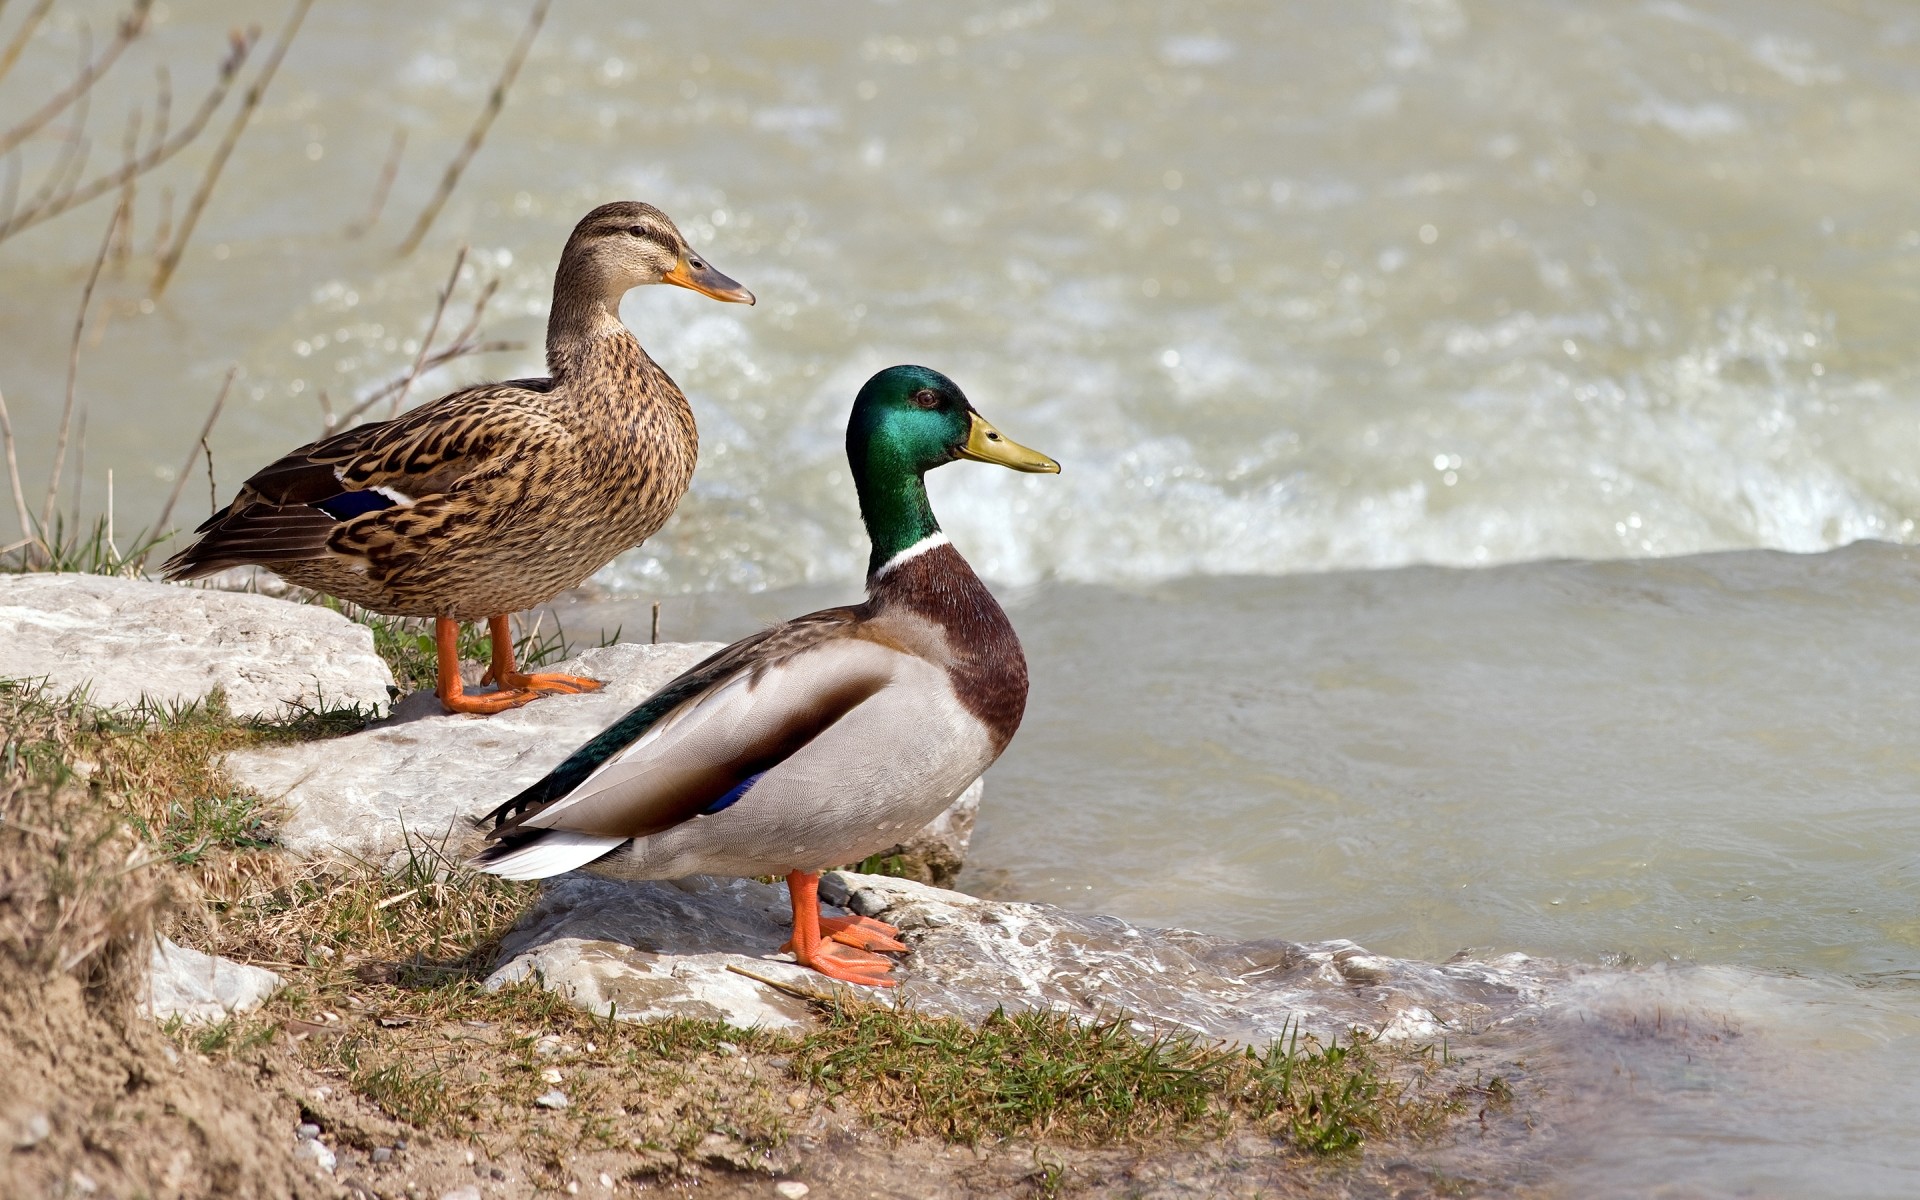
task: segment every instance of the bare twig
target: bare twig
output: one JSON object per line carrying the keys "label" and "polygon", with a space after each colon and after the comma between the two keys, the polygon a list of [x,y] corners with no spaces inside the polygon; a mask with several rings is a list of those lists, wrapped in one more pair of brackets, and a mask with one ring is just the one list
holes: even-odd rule
{"label": "bare twig", "polygon": [[40,0],[29,13],[16,31],[14,38],[0,54],[0,79],[4,79],[18,60],[23,50],[40,23],[52,6],[53,0]]}
{"label": "bare twig", "polygon": [[[76,184],[61,191],[56,183],[71,172],[57,171],[24,206],[0,209],[7,214],[0,222],[0,241],[71,210],[113,190],[126,188],[133,180],[156,169],[191,143],[202,131],[227,94],[251,48],[251,42],[235,41],[221,67],[215,83],[187,123],[169,136],[166,130],[170,107],[170,92],[164,82],[158,101],[154,140],[141,155],[83,184]],[[157,245],[164,249],[167,239],[160,237]],[[169,198],[167,226],[171,228]]]}
{"label": "bare twig", "polygon": [[220,175],[305,18],[314,0],[295,0],[292,12],[243,98],[232,122],[209,162],[206,173],[181,219],[179,230],[160,263],[149,294],[155,298],[163,293],[175,270],[201,214]]}
{"label": "bare twig", "polygon": [[[519,351],[525,348],[525,343],[505,340],[479,341],[452,343],[433,353],[425,362],[420,373],[424,375],[451,361],[464,357],[489,353]],[[333,415],[329,407],[324,418],[329,422],[324,430],[330,433],[346,422],[358,417],[392,396],[405,383],[407,376],[403,374],[378,387],[344,413]]]}
{"label": "bare twig", "polygon": [[466,140],[447,168],[435,193],[397,250],[403,258],[417,248],[453,191],[464,171],[480,148],[493,122],[503,108],[508,93],[551,6],[551,0],[536,0],[527,22],[491,91],[487,102]]}
{"label": "bare twig", "polygon": [[0,448],[3,448],[16,515],[23,541],[10,549],[36,540],[27,506],[24,497],[17,460],[15,440],[4,395],[0,393]]}
{"label": "bare twig", "polygon": [[86,96],[98,80],[108,72],[130,44],[145,31],[152,0],[134,0],[130,10],[117,26],[115,36],[98,58],[85,63],[72,83],[52,96],[37,110],[0,135],[0,155],[10,151]]}
{"label": "bare twig", "polygon": [[394,394],[389,408],[388,419],[397,416],[406,397],[423,368],[466,259],[468,247],[462,244],[457,253],[445,286],[439,294],[434,312],[427,330],[421,341],[414,363]]}
{"label": "bare twig", "polygon": [[71,504],[73,524],[78,527],[83,496],[87,441],[88,408],[84,403],[78,406],[78,420],[77,424],[75,466],[73,474],[73,492]]}
{"label": "bare twig", "polygon": [[[85,132],[90,104],[90,92],[82,92],[78,99],[59,153],[41,185],[27,201],[26,208],[32,210],[43,206],[69,186],[69,180],[80,171],[84,171],[88,148]],[[89,53],[83,28],[81,57],[83,64],[88,60]]]}
{"label": "bare twig", "polygon": [[46,494],[39,523],[43,530],[51,525],[75,407],[78,363],[83,336],[92,296],[118,225],[125,215],[124,210],[116,206],[94,259],[84,287],[71,338],[64,405]]}
{"label": "bare twig", "polygon": [[407,141],[407,133],[403,127],[395,131],[391,149],[378,178],[369,209],[363,218],[348,226],[345,234],[350,238],[358,238],[368,232],[377,221],[384,208],[397,174],[401,157]]}
{"label": "bare twig", "polygon": [[166,501],[152,527],[156,534],[164,533],[173,508],[181,495],[195,459],[199,457],[222,410],[238,371],[238,365],[229,368],[202,427],[199,437],[191,447]]}
{"label": "bare twig", "polygon": [[[136,193],[134,173],[126,168],[137,159],[143,115],[143,110],[136,108],[130,112],[122,148],[122,171],[125,179],[121,189],[120,206],[132,218]],[[115,263],[123,265],[133,254],[133,221],[129,219],[121,223],[120,232],[113,250]]]}

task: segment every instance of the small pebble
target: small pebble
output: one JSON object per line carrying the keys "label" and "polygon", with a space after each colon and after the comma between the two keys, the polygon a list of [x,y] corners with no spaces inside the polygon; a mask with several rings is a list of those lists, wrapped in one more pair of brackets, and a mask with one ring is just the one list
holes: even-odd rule
{"label": "small pebble", "polygon": [[317,1124],[309,1123],[301,1123],[295,1127],[296,1138],[303,1141],[308,1141],[318,1138],[321,1132],[320,1128]]}
{"label": "small pebble", "polygon": [[48,1138],[52,1131],[51,1120],[45,1112],[35,1112],[21,1121],[14,1139],[15,1147],[21,1149],[29,1148]]}
{"label": "small pebble", "polygon": [[739,1048],[736,1044],[726,1041],[720,1041],[716,1043],[716,1048],[720,1053],[731,1056],[740,1053]]}
{"label": "small pebble", "polygon": [[398,1152],[405,1152],[408,1148],[408,1142],[404,1139],[396,1139],[392,1144],[392,1148]]}
{"label": "small pebble", "polygon": [[557,1068],[547,1068],[541,1072],[541,1079],[545,1082],[552,1084],[557,1084],[562,1082],[562,1074]]}
{"label": "small pebble", "polygon": [[797,1180],[781,1180],[774,1185],[774,1193],[785,1200],[799,1200],[810,1193],[809,1185]]}
{"label": "small pebble", "polygon": [[556,1110],[561,1110],[567,1108],[569,1103],[567,1096],[561,1090],[555,1089],[547,1092],[536,1098],[534,1103],[541,1107]]}
{"label": "small pebble", "polygon": [[480,1190],[477,1186],[466,1185],[440,1194],[439,1200],[482,1200]]}
{"label": "small pebble", "polygon": [[377,1164],[389,1162],[393,1157],[393,1148],[384,1146],[373,1148],[371,1155],[372,1161]]}
{"label": "small pebble", "polygon": [[850,890],[845,878],[836,872],[822,874],[818,882],[818,897],[823,903],[838,907],[846,907],[849,898]]}
{"label": "small pebble", "polygon": [[534,1052],[541,1056],[550,1057],[560,1054],[563,1048],[561,1039],[556,1035],[549,1034],[541,1036],[534,1044]]}
{"label": "small pebble", "polygon": [[305,1140],[296,1144],[296,1157],[306,1158],[321,1170],[330,1174],[334,1172],[337,1161],[334,1152],[318,1140]]}
{"label": "small pebble", "polygon": [[612,1189],[614,1185],[614,1180],[610,1174],[603,1172],[597,1177],[601,1187],[605,1189]]}
{"label": "small pebble", "polygon": [[874,917],[886,910],[887,902],[881,894],[868,888],[852,893],[847,905],[851,910],[861,916]]}
{"label": "small pebble", "polygon": [[786,1102],[789,1107],[797,1111],[806,1108],[808,1101],[807,1093],[803,1091],[795,1091],[786,1096]]}
{"label": "small pebble", "polygon": [[569,1181],[566,1189],[569,1195],[577,1195],[579,1192],[579,1185],[578,1181]]}

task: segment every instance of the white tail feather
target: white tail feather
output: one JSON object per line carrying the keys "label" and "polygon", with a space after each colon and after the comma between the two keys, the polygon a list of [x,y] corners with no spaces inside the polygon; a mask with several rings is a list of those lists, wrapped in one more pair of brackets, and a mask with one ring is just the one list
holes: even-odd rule
{"label": "white tail feather", "polygon": [[567,831],[552,831],[533,843],[488,862],[474,864],[477,870],[514,880],[531,880],[545,878],[579,868],[601,857],[626,842],[626,838],[588,835]]}

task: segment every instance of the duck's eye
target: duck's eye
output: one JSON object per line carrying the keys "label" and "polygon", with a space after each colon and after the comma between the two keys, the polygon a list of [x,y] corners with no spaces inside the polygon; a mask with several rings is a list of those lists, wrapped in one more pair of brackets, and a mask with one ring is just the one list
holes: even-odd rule
{"label": "duck's eye", "polygon": [[933,409],[939,405],[939,395],[933,389],[922,389],[913,394],[911,400],[914,405],[923,409]]}
{"label": "duck's eye", "polygon": [[636,225],[628,228],[626,232],[632,236],[638,238],[643,238],[647,235],[645,230],[642,226]]}

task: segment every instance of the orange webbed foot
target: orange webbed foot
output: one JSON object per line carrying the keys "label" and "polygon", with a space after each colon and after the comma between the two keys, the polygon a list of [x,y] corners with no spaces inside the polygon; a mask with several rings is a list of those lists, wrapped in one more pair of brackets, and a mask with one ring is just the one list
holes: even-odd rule
{"label": "orange webbed foot", "polygon": [[801,964],[829,977],[845,982],[869,986],[884,987],[897,987],[897,980],[889,977],[894,965],[891,959],[830,940],[822,940],[810,956],[795,955]]}
{"label": "orange webbed foot", "polygon": [[512,690],[479,694],[465,693],[440,696],[441,703],[448,712],[476,715],[491,715],[527,704],[540,697],[540,693],[530,690]]}
{"label": "orange webbed foot", "polygon": [[852,915],[838,918],[821,917],[820,928],[823,935],[834,941],[862,950],[879,950],[903,953],[909,948],[897,938],[900,929],[889,924],[862,916]]}
{"label": "orange webbed foot", "polygon": [[844,982],[881,987],[895,987],[898,981],[890,976],[895,963],[870,949],[907,949],[891,936],[899,931],[894,927],[862,917],[823,918],[819,909],[817,872],[795,870],[787,876],[793,916],[793,938],[781,949],[793,951],[797,963]]}
{"label": "orange webbed foot", "polygon": [[578,694],[600,690],[604,685],[601,680],[558,673],[522,673],[517,671],[507,672],[503,679],[495,680],[493,671],[489,670],[482,679],[483,684],[497,682],[504,688],[530,691],[538,695]]}

